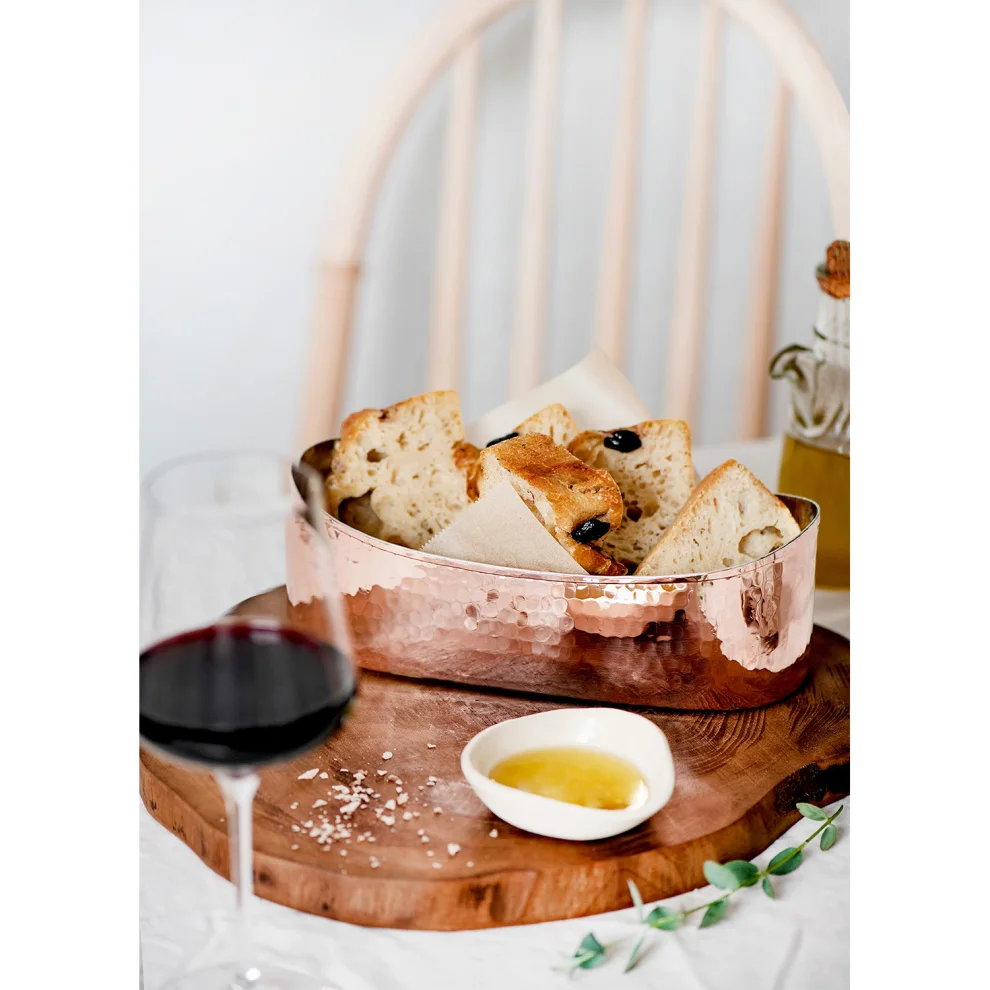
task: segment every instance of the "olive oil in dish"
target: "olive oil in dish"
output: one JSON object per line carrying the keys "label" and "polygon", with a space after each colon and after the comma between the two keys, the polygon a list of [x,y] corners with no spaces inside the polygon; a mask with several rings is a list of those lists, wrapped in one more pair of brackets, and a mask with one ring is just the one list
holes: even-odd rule
{"label": "olive oil in dish", "polygon": [[488,773],[489,778],[500,784],[563,802],[604,810],[622,810],[642,803],[648,797],[645,781],[637,768],[628,761],[598,749],[580,746],[560,746],[526,750],[501,760]]}

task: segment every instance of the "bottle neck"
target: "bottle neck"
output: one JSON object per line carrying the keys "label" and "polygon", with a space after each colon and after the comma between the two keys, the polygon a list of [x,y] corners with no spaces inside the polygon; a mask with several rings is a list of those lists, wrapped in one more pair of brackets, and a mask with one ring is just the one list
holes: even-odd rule
{"label": "bottle neck", "polygon": [[820,293],[818,313],[813,330],[814,334],[814,342],[813,347],[818,357],[828,362],[845,368],[849,367],[850,346],[849,342],[850,328],[850,301],[848,297],[840,299],[833,297],[824,291]]}

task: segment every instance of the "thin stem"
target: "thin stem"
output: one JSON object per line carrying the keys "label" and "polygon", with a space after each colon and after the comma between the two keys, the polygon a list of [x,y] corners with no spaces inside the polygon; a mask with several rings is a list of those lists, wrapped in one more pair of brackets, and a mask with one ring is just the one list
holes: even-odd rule
{"label": "thin stem", "polygon": [[253,773],[217,771],[215,777],[225,800],[228,829],[228,843],[231,880],[236,886],[236,905],[234,921],[234,946],[237,977],[248,983],[255,981],[259,974],[251,959],[251,944],[249,936],[249,906],[253,899],[253,845],[252,804],[260,781],[257,775]]}
{"label": "thin stem", "polygon": [[[782,865],[787,862],[801,851],[818,835],[839,816],[842,811],[844,806],[840,805],[836,812],[821,823],[817,829],[813,832],[790,853],[777,864],[778,868]],[[765,876],[769,875],[766,871],[762,871],[760,876]]]}
{"label": "thin stem", "polygon": [[698,911],[703,910],[711,906],[711,904],[715,903],[730,896],[732,892],[730,892],[713,899],[712,901],[701,904],[681,912],[685,917]]}
{"label": "thin stem", "polygon": [[[840,805],[834,813],[821,822],[818,828],[777,864],[778,868],[799,853],[818,835],[838,818],[845,806]],[[727,900],[739,890],[743,889],[741,885],[733,889],[729,890],[712,900],[681,911],[667,917],[674,917],[679,914],[682,921],[691,915],[699,911],[706,910],[716,903]],[[643,937],[642,935],[637,942],[627,963],[625,973],[631,970],[636,964]],[[760,871],[749,886],[753,886],[760,880],[771,876],[767,869]],[[641,918],[640,922],[645,925],[646,931],[657,926]],[[642,905],[641,912],[646,909],[646,905]]]}

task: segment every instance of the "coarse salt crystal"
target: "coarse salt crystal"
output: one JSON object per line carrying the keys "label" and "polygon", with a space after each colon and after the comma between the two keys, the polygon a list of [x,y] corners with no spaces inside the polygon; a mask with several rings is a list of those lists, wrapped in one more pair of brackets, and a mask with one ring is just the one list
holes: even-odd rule
{"label": "coarse salt crystal", "polygon": [[456,843],[448,843],[447,846],[448,855],[452,857],[456,855],[461,849],[460,845]]}
{"label": "coarse salt crystal", "polygon": [[467,861],[466,865],[469,869],[470,868],[474,866],[474,861]]}
{"label": "coarse salt crystal", "polygon": [[435,855],[434,852],[435,851],[429,850],[427,851],[427,855],[428,857],[432,857]]}
{"label": "coarse salt crystal", "polygon": [[291,844],[290,849],[294,851],[299,849],[299,845],[297,844]]}
{"label": "coarse salt crystal", "polygon": [[428,749],[434,749],[436,748],[436,744],[430,743],[428,743],[427,746]]}
{"label": "coarse salt crystal", "polygon": [[443,809],[439,806],[435,806],[433,809],[433,813],[436,814],[441,814]]}
{"label": "coarse salt crystal", "polygon": [[494,838],[498,836],[498,830],[494,828],[490,831],[489,836],[493,838]]}
{"label": "coarse salt crystal", "polygon": [[382,823],[387,826],[392,826],[395,820],[393,816],[386,815],[382,815],[381,818]]}
{"label": "coarse salt crystal", "polygon": [[324,771],[319,774],[320,779],[328,779],[329,774],[325,771]]}
{"label": "coarse salt crystal", "polygon": [[380,864],[379,860],[375,856],[369,857],[369,861],[371,868],[375,869],[379,868]]}
{"label": "coarse salt crystal", "polygon": [[302,780],[306,780],[311,779],[315,777],[319,771],[318,768],[314,768],[299,775],[296,779]]}
{"label": "coarse salt crystal", "polygon": [[395,802],[399,805],[404,805],[408,800],[408,794],[403,792],[404,793],[400,793]]}
{"label": "coarse salt crystal", "polygon": [[425,830],[421,828],[422,829],[417,830],[417,835],[421,836],[425,834]]}
{"label": "coarse salt crystal", "polygon": [[327,801],[323,799],[318,799],[312,804],[311,808],[316,808],[327,805]]}
{"label": "coarse salt crystal", "polygon": [[386,770],[382,769],[378,769],[376,773],[380,776],[385,776],[387,772]]}
{"label": "coarse salt crystal", "polygon": [[302,822],[302,827],[305,828],[310,828],[314,825],[312,820],[309,820],[307,821]]}
{"label": "coarse salt crystal", "polygon": [[340,850],[339,851],[339,855],[343,857],[347,857],[347,851],[346,849],[342,849]]}
{"label": "coarse salt crystal", "polygon": [[442,863],[435,861],[434,861],[432,865],[434,869],[441,869],[442,867]]}
{"label": "coarse salt crystal", "polygon": [[297,825],[293,824],[292,826],[291,824],[291,830],[295,832],[297,832],[301,831],[300,827]]}
{"label": "coarse salt crystal", "polygon": [[396,807],[396,801],[393,799],[389,799],[385,804],[385,808],[389,810],[394,810]]}
{"label": "coarse salt crystal", "polygon": [[407,811],[402,814],[402,819],[406,821],[411,820],[413,817],[412,812]]}
{"label": "coarse salt crystal", "polygon": [[385,760],[391,759],[393,754],[389,751],[385,751],[382,755],[382,759]]}
{"label": "coarse salt crystal", "polygon": [[421,836],[421,843],[427,843],[430,841],[429,836],[425,834]]}
{"label": "coarse salt crystal", "polygon": [[298,808],[298,801],[294,802],[290,805],[290,810],[294,810]]}

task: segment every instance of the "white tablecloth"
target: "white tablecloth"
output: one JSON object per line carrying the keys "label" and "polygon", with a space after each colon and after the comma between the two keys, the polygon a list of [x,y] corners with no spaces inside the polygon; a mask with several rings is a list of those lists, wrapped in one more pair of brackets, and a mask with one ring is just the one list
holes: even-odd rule
{"label": "white tablecloth", "polygon": [[[327,920],[257,899],[253,916],[259,940],[346,990],[448,990],[541,990],[572,985],[567,976],[552,971],[590,930],[604,943],[626,936],[615,957],[602,968],[580,973],[580,982],[587,987],[672,988],[679,990],[839,990],[849,983],[849,799],[845,800],[837,844],[825,854],[812,844],[799,871],[777,879],[778,898],[771,902],[757,887],[734,894],[727,917],[716,927],[699,931],[695,922],[676,933],[654,932],[650,950],[636,969],[623,976],[623,962],[635,928],[630,910],[559,922],[474,932],[444,933],[367,929]],[[227,934],[233,905],[232,886],[209,870],[179,839],[155,822],[141,806],[141,921],[144,988],[154,990],[196,958],[212,953]],[[775,483],[779,440],[696,449],[695,459],[700,474],[733,455],[771,486]],[[849,635],[849,595],[830,591],[816,596],[816,622]],[[799,842],[814,830],[814,823],[801,821],[755,861],[762,865],[778,850]],[[715,897],[714,888],[704,888],[663,903],[692,906]]]}

